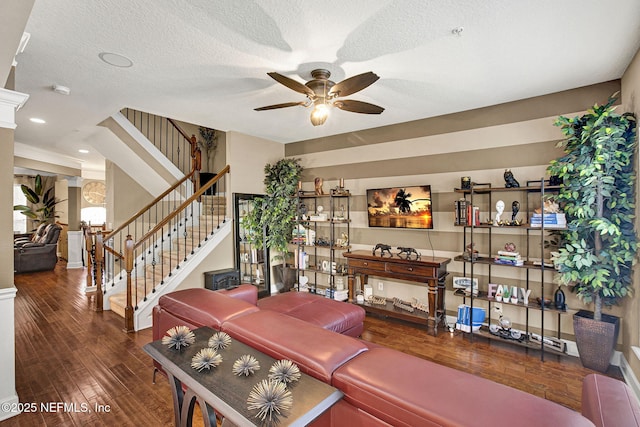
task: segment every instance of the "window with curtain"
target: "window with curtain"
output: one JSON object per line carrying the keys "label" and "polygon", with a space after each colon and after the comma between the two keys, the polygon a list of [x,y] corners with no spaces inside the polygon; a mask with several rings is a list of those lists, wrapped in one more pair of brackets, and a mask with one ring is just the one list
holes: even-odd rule
{"label": "window with curtain", "polygon": [[[27,217],[18,211],[13,211],[13,227],[14,233],[27,233]],[[25,196],[21,189],[20,184],[14,184],[13,189],[13,205],[26,205],[27,201]]]}

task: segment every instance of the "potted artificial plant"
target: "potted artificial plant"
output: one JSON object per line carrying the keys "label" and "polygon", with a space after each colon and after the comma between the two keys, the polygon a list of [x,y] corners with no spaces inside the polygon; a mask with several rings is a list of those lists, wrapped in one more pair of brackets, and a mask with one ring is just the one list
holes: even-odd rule
{"label": "potted artificial plant", "polygon": [[49,223],[53,223],[57,217],[56,214],[55,206],[62,201],[55,198],[53,186],[46,190],[42,181],[42,176],[38,174],[34,180],[34,187],[31,188],[26,185],[22,184],[21,189],[31,206],[23,205],[14,205],[13,210],[21,213],[38,224]]}
{"label": "potted artificial plant", "polygon": [[565,139],[558,144],[564,148],[564,156],[551,162],[548,171],[561,179],[561,188],[557,197],[567,216],[567,229],[561,232],[561,244],[554,260],[558,269],[558,279],[561,284],[571,285],[581,300],[587,304],[593,303],[594,312],[582,310],[574,315],[574,329],[579,353],[584,366],[602,372],[606,371],[617,340],[619,321],[617,317],[601,313],[604,306],[611,306],[632,293],[632,266],[635,261],[637,245],[634,223],[635,197],[635,181],[634,162],[636,146],[636,121],[632,114],[616,114],[614,105],[615,94],[605,106],[596,105],[582,116],[573,118],[559,117],[554,124],[561,128]]}
{"label": "potted artificial plant", "polygon": [[243,225],[248,231],[248,238],[258,249],[267,248],[279,254],[273,258],[282,258],[282,279],[283,291],[287,289],[287,282],[294,280],[295,270],[287,275],[287,267],[283,256],[287,251],[295,224],[297,208],[297,201],[295,197],[299,180],[303,169],[297,158],[288,158],[279,161],[272,165],[268,163],[265,167],[265,176],[264,180],[266,195],[253,199],[254,207],[243,219]]}

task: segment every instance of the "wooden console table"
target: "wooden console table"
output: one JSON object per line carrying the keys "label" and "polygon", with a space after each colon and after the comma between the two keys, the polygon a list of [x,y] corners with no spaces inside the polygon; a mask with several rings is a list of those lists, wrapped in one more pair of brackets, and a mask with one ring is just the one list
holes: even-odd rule
{"label": "wooden console table", "polygon": [[417,323],[424,324],[426,319],[427,331],[433,335],[437,335],[437,327],[440,322],[444,323],[444,279],[447,274],[446,265],[452,260],[448,258],[423,256],[419,259],[402,257],[395,254],[382,256],[373,254],[369,251],[360,250],[342,253],[348,262],[348,274],[349,300],[354,303],[355,279],[356,275],[360,275],[360,290],[367,283],[369,275],[428,284],[428,314],[417,310],[412,313],[394,307],[392,302],[387,302],[386,306],[367,303],[363,305],[366,311],[376,313]]}
{"label": "wooden console table", "polygon": [[[245,426],[266,425],[255,417],[257,410],[251,411],[247,409],[247,399],[253,386],[268,376],[269,368],[277,360],[234,339],[228,348],[219,351],[223,358],[222,363],[210,372],[206,370],[200,373],[190,366],[192,358],[198,351],[207,346],[208,340],[216,331],[208,327],[195,329],[196,342],[189,347],[179,350],[170,349],[159,340],[146,344],[143,348],[152,358],[161,364],[167,374],[172,391],[176,426],[192,426],[194,405],[198,403],[202,412],[204,427],[216,427],[216,412],[224,417],[223,426]],[[288,414],[279,418],[278,426],[306,426],[343,397],[341,391],[306,374],[302,373],[300,380],[290,387],[293,399],[293,406]],[[233,375],[232,368],[234,361],[244,354],[251,354],[260,362],[260,369],[254,375],[247,377]]]}

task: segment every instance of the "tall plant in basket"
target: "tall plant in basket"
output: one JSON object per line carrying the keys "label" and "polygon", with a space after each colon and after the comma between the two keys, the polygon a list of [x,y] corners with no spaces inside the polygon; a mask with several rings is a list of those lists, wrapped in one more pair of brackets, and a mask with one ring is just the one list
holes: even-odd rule
{"label": "tall plant in basket", "polygon": [[[565,155],[551,163],[548,169],[551,175],[556,175],[563,181],[557,198],[567,215],[567,230],[561,232],[562,244],[555,259],[559,273],[558,279],[561,284],[571,285],[581,300],[587,304],[593,303],[594,313],[580,312],[574,317],[574,327],[578,346],[583,363],[589,350],[581,348],[579,326],[580,317],[592,319],[597,325],[590,328],[599,328],[592,340],[601,335],[602,321],[611,321],[613,316],[602,314],[603,306],[609,306],[632,294],[632,269],[637,253],[637,238],[634,226],[636,179],[634,168],[636,145],[636,119],[631,113],[619,114],[615,112],[615,95],[603,106],[596,105],[580,117],[570,118],[560,116],[554,124],[560,127],[565,138],[558,145],[564,148]],[[598,366],[588,366],[603,371],[609,366],[610,352]],[[611,353],[617,338],[618,327],[616,322],[613,332],[616,336],[612,338]],[[595,353],[606,353],[600,348]]]}

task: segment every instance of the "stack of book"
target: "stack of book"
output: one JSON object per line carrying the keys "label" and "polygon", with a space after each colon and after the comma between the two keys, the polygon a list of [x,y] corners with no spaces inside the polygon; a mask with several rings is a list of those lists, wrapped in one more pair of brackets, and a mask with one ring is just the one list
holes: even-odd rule
{"label": "stack of book", "polygon": [[498,251],[498,255],[495,256],[494,261],[495,263],[499,264],[517,266],[521,266],[525,263],[519,252],[502,251]]}
{"label": "stack of book", "polygon": [[344,301],[348,300],[348,290],[347,290],[326,289],[325,292],[325,297],[328,298],[340,301]]}
{"label": "stack of book", "polygon": [[530,222],[532,227],[542,227],[544,221],[544,228],[566,228],[566,218],[564,213],[545,213],[543,218],[543,214],[539,213],[533,213]]}
{"label": "stack of book", "polygon": [[306,229],[302,225],[298,225],[292,232],[292,239],[291,243],[305,245],[307,241],[307,233]]}
{"label": "stack of book", "polygon": [[470,202],[464,199],[461,199],[454,202],[454,212],[455,216],[454,225],[480,225],[480,216],[479,207],[472,206]]}

